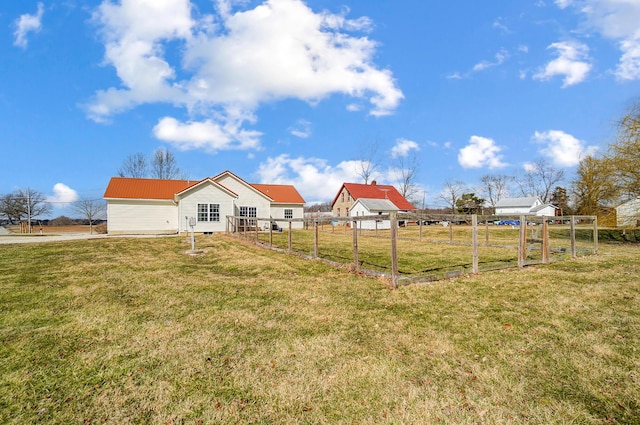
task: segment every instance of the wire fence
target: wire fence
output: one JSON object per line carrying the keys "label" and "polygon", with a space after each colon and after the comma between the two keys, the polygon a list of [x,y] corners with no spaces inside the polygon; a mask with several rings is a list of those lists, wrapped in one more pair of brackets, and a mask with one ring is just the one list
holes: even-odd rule
{"label": "wire fence", "polygon": [[391,278],[393,286],[418,281],[433,281],[467,274],[499,269],[549,263],[598,253],[598,225],[596,216],[571,216],[551,217],[529,216],[430,215],[407,213],[391,213],[368,216],[346,217],[318,217],[305,220],[299,219],[250,218],[233,216],[227,217],[227,231],[263,246],[346,266],[355,271]]}

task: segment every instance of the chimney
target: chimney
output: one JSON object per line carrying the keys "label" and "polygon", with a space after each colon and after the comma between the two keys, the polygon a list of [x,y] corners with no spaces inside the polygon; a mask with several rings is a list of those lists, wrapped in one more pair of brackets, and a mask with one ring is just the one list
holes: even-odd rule
{"label": "chimney", "polygon": [[376,186],[377,184],[376,180],[372,180],[371,184],[372,186]]}

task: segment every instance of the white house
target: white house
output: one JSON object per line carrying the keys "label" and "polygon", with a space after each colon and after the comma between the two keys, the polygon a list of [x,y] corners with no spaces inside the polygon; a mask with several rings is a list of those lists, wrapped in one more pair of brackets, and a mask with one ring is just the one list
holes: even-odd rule
{"label": "white house", "polygon": [[498,215],[510,216],[525,215],[550,216],[554,216],[557,214],[558,208],[551,204],[544,204],[539,197],[521,197],[519,198],[504,198],[498,201],[495,206],[495,214]]}
{"label": "white house", "polygon": [[[104,195],[107,205],[107,229],[109,234],[171,234],[189,231],[189,217],[195,217],[195,232],[204,233],[225,231],[227,227],[226,216],[233,216],[271,218],[277,223],[279,219],[302,219],[304,200],[292,185],[250,184],[229,171],[225,171],[217,176],[194,182],[186,180],[170,180],[127,178],[115,177],[111,179]],[[303,221],[292,223],[292,228],[303,228]]]}
{"label": "white house", "polygon": [[633,227],[640,226],[640,198],[636,198],[628,201],[622,204],[615,208],[616,212],[616,225],[619,227]]}
{"label": "white house", "polygon": [[390,221],[387,217],[388,214],[393,211],[397,212],[399,209],[395,204],[388,199],[381,199],[359,198],[352,205],[350,211],[351,217],[366,216],[372,216],[377,215],[381,217],[378,219],[368,219],[358,221],[358,226],[363,229],[390,229]]}

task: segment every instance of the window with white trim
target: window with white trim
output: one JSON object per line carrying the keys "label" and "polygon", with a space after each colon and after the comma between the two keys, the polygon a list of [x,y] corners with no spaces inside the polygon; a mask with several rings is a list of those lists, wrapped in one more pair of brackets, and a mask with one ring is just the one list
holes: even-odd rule
{"label": "window with white trim", "polygon": [[[257,207],[244,206],[240,206],[239,209],[240,214],[238,214],[242,217],[253,217],[253,218],[257,217]],[[256,220],[247,220],[247,224],[253,226],[257,225],[256,224]]]}
{"label": "window with white trim", "polygon": [[197,204],[197,220],[200,222],[220,222],[220,204]]}
{"label": "window with white trim", "polygon": [[293,209],[284,209],[284,218],[287,219],[293,219]]}

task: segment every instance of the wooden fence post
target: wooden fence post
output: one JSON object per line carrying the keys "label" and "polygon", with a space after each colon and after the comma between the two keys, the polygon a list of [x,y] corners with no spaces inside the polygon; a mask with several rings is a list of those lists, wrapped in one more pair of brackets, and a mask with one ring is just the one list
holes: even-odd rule
{"label": "wooden fence post", "polygon": [[593,222],[594,230],[593,228],[594,238],[594,254],[597,254],[598,252],[598,220],[596,215]]}
{"label": "wooden fence post", "polygon": [[419,217],[419,241],[422,241],[422,236],[423,230],[422,225],[423,227],[423,222],[422,217]]}
{"label": "wooden fence post", "polygon": [[392,286],[394,289],[398,287],[398,267],[397,244],[397,227],[398,222],[397,217],[397,213],[394,211],[392,211],[389,216],[390,220],[390,226],[391,248],[392,276]]}
{"label": "wooden fence post", "polygon": [[[451,244],[453,241],[453,220],[452,218],[449,222],[449,240]],[[453,219],[453,216],[452,217]]]}
{"label": "wooden fence post", "polygon": [[524,267],[526,258],[526,227],[527,227],[526,223],[525,216],[520,216],[519,240],[518,249],[518,267]]}
{"label": "wooden fence post", "polygon": [[314,220],[314,257],[318,259],[319,253],[319,233],[318,224],[317,220]]}
{"label": "wooden fence post", "polygon": [[490,241],[489,234],[489,225],[488,220],[485,215],[484,220],[485,218],[485,246],[489,246]]}
{"label": "wooden fence post", "polygon": [[357,271],[361,268],[359,267],[358,250],[358,242],[357,223],[354,219],[352,222],[353,245],[353,258],[355,270]]}
{"label": "wooden fence post", "polygon": [[570,216],[570,228],[571,250],[571,258],[576,258],[576,237],[575,222],[575,218],[572,214],[572,216]]}
{"label": "wooden fence post", "polygon": [[273,245],[273,224],[274,222],[270,220],[269,225],[269,244],[271,248]]}
{"label": "wooden fence post", "polygon": [[549,253],[550,253],[549,230],[548,221],[546,216],[542,216],[542,244],[541,248],[542,254],[542,262],[545,264],[549,264],[550,260]]}
{"label": "wooden fence post", "polygon": [[293,221],[289,220],[288,231],[289,229],[288,236],[288,251],[291,252],[292,250],[292,222]]}
{"label": "wooden fence post", "polygon": [[472,217],[472,273],[477,274],[479,270],[479,266],[478,243],[478,218],[476,214],[473,214]]}

